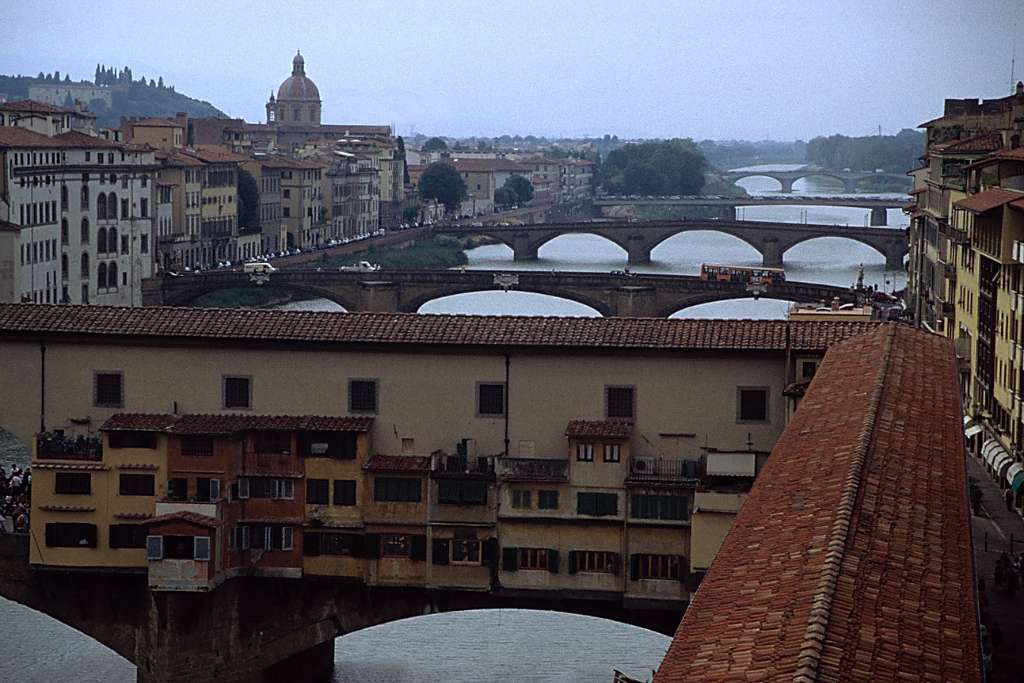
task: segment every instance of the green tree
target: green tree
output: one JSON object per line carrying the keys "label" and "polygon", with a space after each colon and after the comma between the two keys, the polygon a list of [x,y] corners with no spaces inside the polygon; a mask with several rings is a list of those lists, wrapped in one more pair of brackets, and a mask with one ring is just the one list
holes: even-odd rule
{"label": "green tree", "polygon": [[601,170],[605,188],[612,194],[674,195],[691,195],[699,193],[704,184],[704,173],[707,163],[700,149],[690,139],[674,139],[625,145],[609,152]]}
{"label": "green tree", "polygon": [[444,151],[448,150],[448,146],[444,139],[437,137],[432,137],[425,142],[422,147],[422,151],[427,152],[440,151]]}
{"label": "green tree", "polygon": [[414,223],[418,220],[419,214],[417,207],[413,206],[407,206],[403,211],[403,223]]}
{"label": "green tree", "polygon": [[511,203],[526,203],[533,199],[534,195],[534,189],[531,182],[523,176],[519,175],[512,175],[504,182],[503,187],[508,189],[514,196],[514,201]]}
{"label": "green tree", "polygon": [[439,162],[429,165],[421,176],[419,182],[419,194],[425,200],[436,200],[443,204],[449,212],[454,212],[462,201],[467,195],[467,190],[465,182],[454,166],[448,163]]}
{"label": "green tree", "polygon": [[403,183],[406,185],[410,184],[411,180],[408,170],[408,166],[406,158],[406,149],[404,140],[402,136],[397,136],[396,140],[397,152],[398,157],[403,161]]}
{"label": "green tree", "polygon": [[259,215],[259,194],[257,182],[252,174],[246,170],[240,168],[237,179],[238,211],[239,227],[252,228],[260,226]]}

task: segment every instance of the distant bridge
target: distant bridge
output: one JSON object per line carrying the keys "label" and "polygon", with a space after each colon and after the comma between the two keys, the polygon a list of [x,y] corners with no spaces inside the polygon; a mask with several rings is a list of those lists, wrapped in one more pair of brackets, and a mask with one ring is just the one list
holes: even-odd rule
{"label": "distant bridge", "polygon": [[[416,312],[428,301],[456,294],[486,291],[514,290],[550,295],[587,305],[605,316],[632,317],[665,317],[690,306],[714,301],[752,297],[743,283],[705,281],[693,276],[657,275],[620,275],[578,272],[458,270],[404,270],[363,273],[338,271],[288,270],[273,273],[265,285],[336,302],[349,311]],[[143,305],[188,305],[203,295],[217,290],[261,286],[252,283],[248,274],[235,271],[212,271],[207,273],[178,277],[151,278],[143,282]],[[799,302],[817,302],[838,296],[842,301],[852,301],[853,297],[847,288],[813,283],[789,281],[771,286],[761,296]]]}
{"label": "distant bridge", "polygon": [[596,234],[613,242],[625,250],[630,264],[650,262],[652,250],[665,240],[677,234],[689,231],[704,230],[726,233],[747,242],[762,255],[764,267],[782,267],[784,253],[796,244],[819,237],[843,237],[866,244],[885,256],[887,268],[901,268],[908,249],[905,231],[894,228],[871,228],[855,226],[705,219],[688,219],[665,221],[599,221],[508,226],[486,225],[475,227],[464,225],[433,226],[436,234],[477,235],[490,237],[511,247],[516,261],[532,260],[537,258],[539,248],[548,241],[565,234]]}
{"label": "distant bridge", "polygon": [[830,178],[834,179],[842,183],[846,192],[854,192],[860,183],[868,179],[896,180],[907,185],[908,179],[905,174],[883,172],[841,171],[828,170],[809,166],[795,170],[785,171],[755,170],[728,172],[721,174],[724,180],[734,183],[739,180],[750,177],[768,177],[776,180],[782,185],[782,192],[788,193],[792,192],[793,184],[798,180],[812,176]]}
{"label": "distant bridge", "polygon": [[865,196],[837,196],[769,195],[749,197],[712,197],[691,196],[673,197],[657,196],[651,197],[605,196],[594,200],[593,205],[605,216],[615,216],[614,210],[618,208],[632,209],[638,207],[706,207],[719,208],[719,220],[736,220],[736,207],[755,206],[832,206],[871,209],[870,223],[874,226],[883,226],[887,224],[887,209],[902,209],[913,205],[909,198],[888,198]]}

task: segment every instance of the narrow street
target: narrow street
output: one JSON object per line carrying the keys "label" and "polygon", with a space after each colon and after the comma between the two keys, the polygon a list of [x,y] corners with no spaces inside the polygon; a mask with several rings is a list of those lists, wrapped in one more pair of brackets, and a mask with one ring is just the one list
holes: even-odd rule
{"label": "narrow street", "polygon": [[[982,459],[968,456],[968,475],[976,482],[982,493],[979,515],[972,515],[974,553],[978,578],[984,580],[984,590],[979,596],[982,606],[982,622],[987,628],[993,645],[993,671],[988,680],[998,683],[1024,682],[1024,668],[1020,664],[1019,654],[1024,644],[1024,597],[1020,588],[1010,597],[1005,585],[996,588],[993,578],[997,560],[1003,551],[1012,556],[1024,552],[1024,520],[1015,512],[1007,510],[999,487],[985,468]],[[991,637],[995,633],[1001,633],[1001,637]]]}

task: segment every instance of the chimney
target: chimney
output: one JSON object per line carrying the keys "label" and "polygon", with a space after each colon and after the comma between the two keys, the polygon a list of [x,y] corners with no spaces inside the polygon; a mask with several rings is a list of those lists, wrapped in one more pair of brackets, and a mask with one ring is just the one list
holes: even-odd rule
{"label": "chimney", "polygon": [[183,112],[177,112],[174,117],[174,121],[183,128],[187,128],[187,113]]}
{"label": "chimney", "polygon": [[831,310],[834,311],[838,311],[840,307],[840,301],[839,297],[835,297],[832,299],[831,306]]}

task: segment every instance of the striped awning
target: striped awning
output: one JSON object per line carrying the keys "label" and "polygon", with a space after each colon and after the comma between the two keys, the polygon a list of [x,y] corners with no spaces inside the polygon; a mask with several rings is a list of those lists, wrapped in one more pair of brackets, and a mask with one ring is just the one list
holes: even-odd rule
{"label": "striped awning", "polygon": [[1000,451],[994,460],[992,467],[993,472],[997,478],[1004,476],[1006,471],[1014,462],[1013,458],[1004,451]]}
{"label": "striped awning", "polygon": [[984,443],[982,447],[981,453],[984,460],[989,467],[993,466],[995,457],[1001,453],[1006,454],[1005,450],[997,440],[993,438],[989,438]]}
{"label": "striped awning", "polygon": [[1024,476],[1024,466],[1018,463],[1014,462],[1008,469],[1005,476],[1005,479],[1008,485],[1012,486],[1017,476]]}
{"label": "striped awning", "polygon": [[983,431],[983,426],[978,424],[971,424],[965,427],[965,437],[970,438]]}

